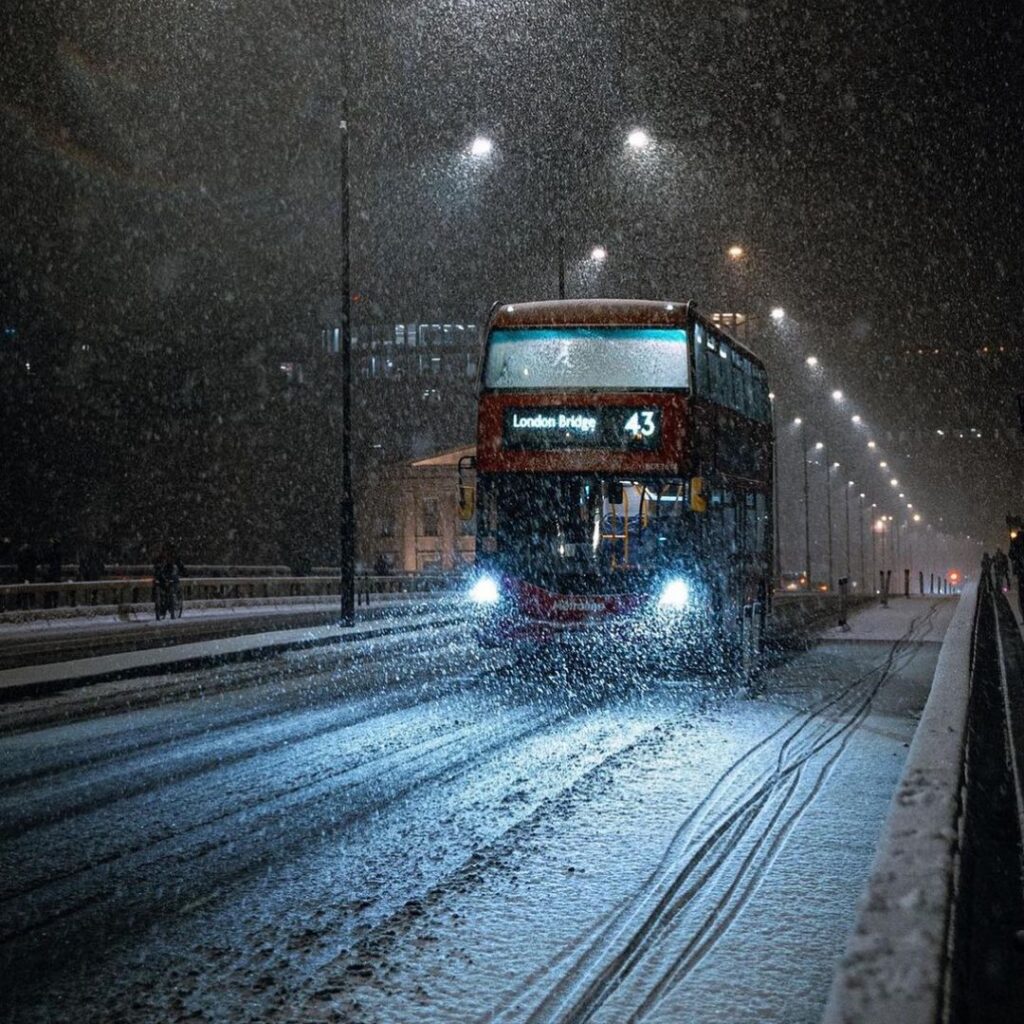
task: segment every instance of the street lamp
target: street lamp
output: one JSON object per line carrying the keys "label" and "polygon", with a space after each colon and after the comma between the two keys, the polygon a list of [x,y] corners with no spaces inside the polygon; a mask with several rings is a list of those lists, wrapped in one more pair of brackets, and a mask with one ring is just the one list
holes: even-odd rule
{"label": "street lamp", "polygon": [[864,530],[864,501],[866,496],[864,492],[859,492],[859,539],[860,569],[861,585],[866,587],[867,582],[865,576],[865,553]]}
{"label": "street lamp", "polygon": [[781,322],[785,317],[785,311],[783,307],[777,307],[779,306],[771,308],[770,314],[771,319],[777,323]]}
{"label": "street lamp", "polygon": [[[530,155],[503,142],[503,147],[518,154],[541,158],[551,169],[554,187],[557,234],[558,299],[566,299],[565,181],[565,155],[561,147],[539,150]],[[484,135],[477,135],[471,141],[468,148],[470,155],[476,159],[485,159],[491,156],[495,147],[492,139]],[[641,129],[633,129],[626,137],[626,144],[635,151],[644,150],[652,142],[649,134]],[[608,253],[599,245],[592,250],[591,258],[598,262],[603,261]]]}
{"label": "street lamp", "polygon": [[602,246],[598,245],[593,248],[591,252],[591,259],[596,262],[602,262],[606,260],[608,254],[606,249]]}
{"label": "street lamp", "polygon": [[834,569],[833,560],[832,533],[831,488],[831,474],[832,466],[828,458],[827,448],[824,442],[818,441],[815,445],[815,450],[822,452],[826,475],[826,496],[827,530],[828,574],[828,587],[830,592],[833,588]]}
{"label": "street lamp", "polygon": [[343,87],[342,111],[339,125],[340,135],[340,248],[339,271],[341,295],[339,334],[339,355],[341,363],[341,503],[339,519],[339,561],[340,625],[349,626],[355,623],[355,522],[352,471],[352,368],[349,157],[348,82]]}
{"label": "street lamp", "polygon": [[774,551],[774,574],[777,585],[781,585],[781,558],[779,528],[778,480],[779,476],[778,452],[777,406],[775,393],[770,391],[768,396],[770,404],[772,423],[772,527]]}
{"label": "street lamp", "polygon": [[848,581],[851,575],[850,538],[850,490],[854,485],[854,481],[850,480],[848,483],[845,496],[846,502],[846,519],[845,523],[846,531],[846,574]]}
{"label": "street lamp", "polygon": [[805,541],[805,556],[804,561],[806,586],[809,592],[811,581],[810,542],[809,507],[808,456],[806,433],[801,417],[796,417],[793,424],[800,429],[801,442],[803,457],[803,485]]}

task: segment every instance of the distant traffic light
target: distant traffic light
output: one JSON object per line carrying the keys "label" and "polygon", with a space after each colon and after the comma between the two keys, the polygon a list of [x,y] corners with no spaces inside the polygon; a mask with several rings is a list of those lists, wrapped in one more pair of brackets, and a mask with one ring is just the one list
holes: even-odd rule
{"label": "distant traffic light", "polygon": [[951,585],[957,585],[960,581],[960,573],[956,570],[951,570],[948,574],[948,578]]}

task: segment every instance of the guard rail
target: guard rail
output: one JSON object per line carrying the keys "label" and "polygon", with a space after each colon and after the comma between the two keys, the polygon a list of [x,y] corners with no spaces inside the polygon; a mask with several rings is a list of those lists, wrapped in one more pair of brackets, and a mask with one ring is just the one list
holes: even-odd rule
{"label": "guard rail", "polygon": [[[136,578],[30,584],[0,585],[0,612],[28,612],[47,609],[133,606],[150,602],[152,598],[153,576],[141,576]],[[180,579],[185,602],[290,599],[324,597],[340,594],[340,579],[336,576],[317,576],[221,577],[185,576]],[[436,574],[360,576],[355,580],[358,603],[367,603],[370,594],[430,593],[447,589],[455,583],[455,577]]]}

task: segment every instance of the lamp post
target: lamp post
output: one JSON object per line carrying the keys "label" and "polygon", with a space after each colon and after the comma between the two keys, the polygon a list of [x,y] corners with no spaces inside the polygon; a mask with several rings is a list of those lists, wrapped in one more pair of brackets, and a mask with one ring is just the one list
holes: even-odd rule
{"label": "lamp post", "polygon": [[871,525],[872,549],[871,565],[872,587],[872,592],[874,592],[875,582],[878,576],[878,571],[879,567],[878,563],[877,540],[878,533],[877,524],[874,520],[874,511],[877,507],[877,503],[872,503],[871,508],[870,515],[873,521]]}
{"label": "lamp post", "polygon": [[748,318],[750,303],[749,254],[744,247],[738,244],[733,244],[727,250],[727,255],[732,264],[737,267],[742,279],[742,295],[740,302],[744,308],[740,311],[744,317],[744,329],[743,340],[749,344],[749,325]]}
{"label": "lamp post", "polygon": [[[759,318],[751,315],[750,310],[751,306],[750,265],[751,253],[749,249],[739,244],[731,244],[726,251],[727,258],[737,269],[742,278],[742,296],[739,301],[742,308],[733,312],[733,325],[736,329],[736,335],[739,339],[738,323],[736,319],[738,315],[743,315],[743,341],[749,344],[752,321]],[[773,307],[769,315],[773,321],[778,322],[785,318],[785,311],[780,307]]]}
{"label": "lamp post", "polygon": [[774,552],[774,573],[776,585],[781,585],[781,561],[779,525],[778,484],[778,465],[777,412],[774,392],[769,392],[769,398],[772,421],[772,528]]}
{"label": "lamp post", "polygon": [[866,585],[865,566],[864,518],[864,508],[865,492],[859,493],[859,538],[860,560],[860,574],[862,587]]}
{"label": "lamp post", "polygon": [[[828,576],[828,591],[833,589],[834,570],[833,555],[832,531],[831,482],[831,475],[832,465],[829,461],[827,447],[824,442],[818,441],[814,448],[821,452],[824,460],[826,475],[826,496],[827,530]],[[836,463],[836,468],[840,464]]]}
{"label": "lamp post", "polygon": [[[531,154],[503,143],[503,148],[517,154],[540,158],[549,168],[553,183],[556,226],[556,236],[558,296],[560,300],[566,298],[566,210],[564,152],[561,147],[542,149]],[[476,159],[487,159],[495,149],[494,142],[487,136],[477,135],[469,145],[469,154]],[[651,137],[641,129],[634,129],[627,135],[626,144],[635,151],[646,149],[651,143]],[[607,254],[602,246],[597,246],[590,257],[597,262],[602,262]],[[603,255],[596,256],[598,249]]]}
{"label": "lamp post", "polygon": [[797,417],[793,423],[800,428],[801,443],[803,458],[803,489],[805,546],[804,561],[806,587],[809,592],[811,583],[810,540],[809,509],[808,456],[806,433],[801,417]]}
{"label": "lamp post", "polygon": [[850,480],[848,483],[845,496],[846,502],[845,516],[846,542],[846,574],[848,581],[851,575],[850,538],[850,490],[854,485],[854,481]]}
{"label": "lamp post", "polygon": [[353,625],[355,618],[355,524],[352,477],[352,407],[350,225],[349,147],[350,139],[348,112],[349,100],[348,68],[346,62],[340,127],[341,136],[340,160],[341,196],[340,225],[340,281],[341,295],[339,351],[341,366],[342,409],[341,414],[341,494],[339,551],[340,621],[341,625]]}

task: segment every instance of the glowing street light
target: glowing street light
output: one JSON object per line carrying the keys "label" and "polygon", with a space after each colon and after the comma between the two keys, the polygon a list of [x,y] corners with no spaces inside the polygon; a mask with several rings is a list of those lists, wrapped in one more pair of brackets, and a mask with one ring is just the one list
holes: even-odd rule
{"label": "glowing street light", "polygon": [[833,400],[837,402],[841,402],[843,398],[843,392],[838,389],[834,389],[831,396]]}
{"label": "glowing street light", "polygon": [[650,143],[650,137],[647,132],[641,129],[634,129],[627,135],[627,143],[634,149],[638,150],[646,148]]}
{"label": "glowing street light", "polygon": [[593,248],[591,252],[591,259],[597,262],[602,262],[606,259],[608,254],[605,247],[598,245]]}
{"label": "glowing street light", "polygon": [[861,417],[856,414],[851,417],[851,422],[855,425],[860,425],[862,421]]}
{"label": "glowing street light", "polygon": [[876,449],[877,445],[874,440],[869,440],[867,443],[867,447],[872,450]]}
{"label": "glowing street light", "polygon": [[785,317],[785,310],[781,307],[773,307],[770,312],[771,319],[777,323],[782,321]]}
{"label": "glowing street light", "polygon": [[802,421],[801,417],[795,417],[793,421],[794,425],[798,426],[802,425]]}
{"label": "glowing street light", "polygon": [[890,481],[891,486],[895,488],[899,486],[899,482],[897,478],[892,478]]}
{"label": "glowing street light", "polygon": [[476,136],[472,141],[470,145],[470,152],[472,156],[480,158],[490,155],[493,149],[493,144],[492,140],[485,136]]}
{"label": "glowing street light", "polygon": [[815,368],[820,364],[816,356],[811,355],[806,358],[805,362],[808,367]]}
{"label": "glowing street light", "polygon": [[745,255],[745,251],[742,246],[734,243],[727,251],[727,255],[734,260],[739,260]]}

